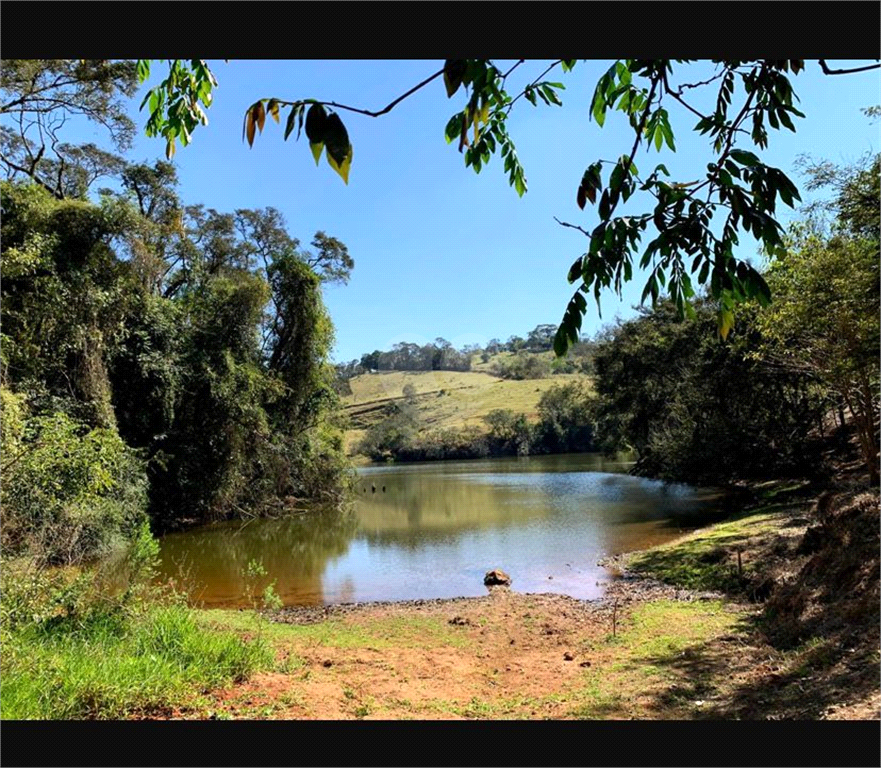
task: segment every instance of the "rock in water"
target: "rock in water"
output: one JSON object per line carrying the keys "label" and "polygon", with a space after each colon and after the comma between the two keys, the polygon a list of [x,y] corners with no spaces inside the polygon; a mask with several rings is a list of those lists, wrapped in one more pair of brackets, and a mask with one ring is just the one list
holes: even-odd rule
{"label": "rock in water", "polygon": [[484,579],[484,584],[488,586],[497,585],[510,585],[512,581],[511,577],[503,571],[496,569],[486,572]]}

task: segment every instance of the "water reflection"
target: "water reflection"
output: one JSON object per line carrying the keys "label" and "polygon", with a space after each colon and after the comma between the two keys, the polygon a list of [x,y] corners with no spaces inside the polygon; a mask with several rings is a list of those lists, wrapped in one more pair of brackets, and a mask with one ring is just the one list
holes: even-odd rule
{"label": "water reflection", "polygon": [[244,571],[252,558],[262,562],[285,604],[314,604],[384,599],[402,599],[484,594],[481,577],[486,570],[498,566],[512,574],[517,591],[558,591],[580,597],[597,597],[602,589],[596,583],[606,575],[595,563],[603,555],[656,544],[723,514],[719,494],[627,476],[627,464],[584,454],[578,455],[390,466],[361,470],[358,499],[346,513],[323,512],[285,519],[222,524],[171,535],[162,540],[162,576],[186,577],[194,587],[194,599],[208,605],[236,606],[246,603]]}
{"label": "water reflection", "polygon": [[190,592],[194,601],[211,606],[239,606],[248,604],[246,573],[250,560],[261,562],[269,576],[256,585],[261,588],[275,578],[277,591],[286,604],[320,604],[326,602],[322,587],[322,575],[329,562],[346,554],[358,527],[357,516],[350,510],[345,512],[317,512],[285,519],[222,523],[165,536],[161,542],[161,577],[178,579]]}

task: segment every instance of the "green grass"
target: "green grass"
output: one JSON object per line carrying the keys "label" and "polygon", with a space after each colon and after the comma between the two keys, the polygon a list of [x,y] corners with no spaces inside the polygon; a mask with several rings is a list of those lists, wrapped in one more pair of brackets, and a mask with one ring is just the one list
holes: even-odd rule
{"label": "green grass", "polygon": [[610,717],[645,717],[644,705],[638,701],[648,690],[660,686],[661,690],[675,683],[683,698],[691,700],[706,692],[708,674],[693,671],[685,676],[675,668],[680,661],[713,639],[736,629],[739,618],[737,614],[726,609],[723,601],[701,601],[697,603],[666,600],[637,605],[619,627],[617,635],[592,644],[585,644],[585,656],[601,654],[608,662],[584,670],[582,683],[567,698],[573,704],[567,716],[586,719]]}
{"label": "green grass", "polygon": [[[677,540],[646,551],[633,554],[627,559],[627,568],[636,573],[689,589],[715,591],[736,591],[740,580],[737,572],[736,549],[744,546],[752,539],[768,534],[778,527],[779,516],[772,510],[776,505],[769,505],[753,511],[741,518],[715,525]],[[742,563],[744,577],[748,576],[756,564],[751,561]]]}
{"label": "green grass", "polygon": [[5,719],[116,719],[146,714],[186,703],[201,691],[247,678],[249,674],[272,663],[272,651],[260,638],[246,642],[231,633],[208,630],[194,619],[195,612],[180,605],[146,607],[133,617],[105,614],[92,617],[82,626],[58,624],[46,629],[32,624],[16,631],[4,631],[2,646],[2,675],[0,679],[0,716]]}
{"label": "green grass", "polygon": [[351,623],[341,620],[330,620],[304,625],[262,621],[253,611],[202,610],[198,614],[199,622],[210,628],[240,632],[256,633],[277,645],[312,646],[347,649],[356,648],[391,649],[396,647],[427,648],[442,645],[454,647],[462,647],[468,644],[468,638],[455,628],[436,618],[419,616],[396,616],[374,619],[362,624]]}

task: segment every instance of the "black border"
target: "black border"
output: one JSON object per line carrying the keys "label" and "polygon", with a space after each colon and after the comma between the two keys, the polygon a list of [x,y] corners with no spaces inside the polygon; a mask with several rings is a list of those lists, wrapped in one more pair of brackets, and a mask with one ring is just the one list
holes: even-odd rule
{"label": "black border", "polygon": [[388,766],[542,766],[783,766],[879,766],[881,743],[881,721],[776,721],[748,722],[696,721],[578,721],[364,722],[259,722],[253,721],[195,722],[2,722],[2,761],[4,766],[321,766],[325,765]]}
{"label": "black border", "polygon": [[[4,0],[0,33],[4,58],[116,58],[201,56],[207,58],[445,58],[453,56],[507,57],[673,57],[878,58],[881,47],[881,5],[877,1],[807,2],[496,2],[338,2],[31,2]],[[757,766],[878,766],[881,723],[875,722],[323,722],[1,722],[0,757],[6,766],[448,765]]]}
{"label": "black border", "polygon": [[2,42],[4,58],[138,58],[142,57],[265,58],[437,58],[464,57],[679,58],[759,57],[790,58],[878,58],[881,47],[881,5],[874,0],[845,0],[825,4],[800,0],[714,0],[710,2],[643,0],[576,2],[380,2],[343,0],[318,2],[143,2],[31,2],[7,0],[3,4]]}

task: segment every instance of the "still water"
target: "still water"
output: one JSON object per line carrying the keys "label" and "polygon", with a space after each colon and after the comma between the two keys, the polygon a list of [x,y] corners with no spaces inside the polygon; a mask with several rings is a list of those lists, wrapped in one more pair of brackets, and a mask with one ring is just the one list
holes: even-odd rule
{"label": "still water", "polygon": [[173,578],[190,589],[195,603],[211,607],[247,606],[248,588],[244,573],[250,560],[261,561],[269,576],[257,582],[259,588],[274,579],[276,591],[286,605],[486,595],[482,580],[485,571],[498,567],[511,575],[515,592],[558,592],[581,598],[600,597],[608,572],[596,564],[601,557],[657,544],[725,515],[720,493],[626,475],[629,465],[590,454],[565,455],[370,467],[359,470],[357,499],[348,512],[315,512],[285,519],[222,523],[168,535],[161,540],[162,578]]}

